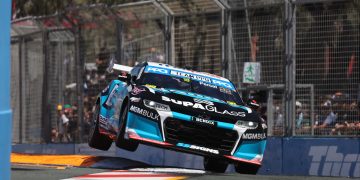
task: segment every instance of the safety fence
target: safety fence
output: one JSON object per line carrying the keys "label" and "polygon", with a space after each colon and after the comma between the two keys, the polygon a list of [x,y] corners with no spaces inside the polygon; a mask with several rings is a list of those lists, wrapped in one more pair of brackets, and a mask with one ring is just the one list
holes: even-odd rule
{"label": "safety fence", "polygon": [[[151,0],[110,6],[100,4],[68,8],[55,15],[43,17],[30,17],[14,20],[12,24],[11,44],[12,60],[12,79],[13,139],[14,143],[84,142],[87,138],[92,112],[92,106],[97,95],[113,77],[105,71],[108,61],[112,59],[118,63],[133,66],[136,62],[153,61],[171,64],[180,67],[186,67],[227,77],[234,82],[245,101],[251,98],[257,100],[261,105],[259,112],[268,122],[269,136],[359,136],[360,132],[359,104],[360,96],[359,57],[360,2],[353,0],[344,1],[324,0],[307,1],[303,0],[242,0]],[[70,120],[65,127],[59,119],[62,110]]]}

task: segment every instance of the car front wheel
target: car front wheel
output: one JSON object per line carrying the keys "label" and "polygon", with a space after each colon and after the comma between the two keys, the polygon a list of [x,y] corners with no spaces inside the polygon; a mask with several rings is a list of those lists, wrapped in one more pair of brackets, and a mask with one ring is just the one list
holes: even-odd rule
{"label": "car front wheel", "polygon": [[258,171],[260,167],[259,165],[248,164],[244,163],[236,163],[235,165],[234,163],[235,169],[235,170],[237,173],[246,174],[256,174]]}
{"label": "car front wheel", "polygon": [[205,171],[209,171],[219,173],[224,173],[226,171],[228,164],[228,163],[220,159],[213,158],[209,157],[204,157],[204,162],[203,162]]}

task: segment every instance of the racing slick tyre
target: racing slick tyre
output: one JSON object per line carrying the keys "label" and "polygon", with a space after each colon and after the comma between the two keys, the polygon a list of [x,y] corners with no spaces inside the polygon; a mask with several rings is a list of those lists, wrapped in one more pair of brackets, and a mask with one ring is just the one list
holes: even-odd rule
{"label": "racing slick tyre", "polygon": [[88,144],[90,147],[105,151],[109,149],[112,143],[112,140],[108,137],[107,136],[100,133],[99,130],[99,119],[100,109],[100,105],[97,103],[94,108],[93,122],[92,123],[90,128],[88,140]]}
{"label": "racing slick tyre", "polygon": [[246,174],[256,174],[260,167],[259,165],[248,164],[242,163],[236,163],[235,165],[234,163],[235,170],[237,173]]}
{"label": "racing slick tyre", "polygon": [[139,143],[135,141],[129,140],[124,138],[126,127],[127,118],[128,114],[129,108],[128,104],[125,104],[125,108],[121,111],[120,123],[119,128],[120,129],[118,134],[117,137],[116,142],[115,142],[117,147],[133,152],[134,151],[138,148]]}
{"label": "racing slick tyre", "polygon": [[204,168],[207,172],[208,171],[219,173],[224,173],[226,171],[228,164],[228,163],[219,159],[207,157],[204,157],[204,162],[203,160]]}

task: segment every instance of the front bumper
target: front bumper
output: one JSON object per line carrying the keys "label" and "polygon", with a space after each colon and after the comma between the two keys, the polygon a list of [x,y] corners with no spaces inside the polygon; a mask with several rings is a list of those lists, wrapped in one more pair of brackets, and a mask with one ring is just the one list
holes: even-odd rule
{"label": "front bumper", "polygon": [[168,113],[166,117],[162,117],[158,122],[135,113],[129,111],[126,132],[126,137],[130,139],[136,140],[147,144],[154,145],[169,149],[174,149],[176,150],[204,156],[213,156],[219,158],[223,158],[229,161],[241,162],[259,165],[261,164],[266,144],[266,139],[256,140],[246,140],[241,138],[243,133],[247,130],[239,130],[233,124],[216,121],[216,126],[211,127],[211,126],[195,124],[191,119],[193,118],[188,115],[175,112]]}

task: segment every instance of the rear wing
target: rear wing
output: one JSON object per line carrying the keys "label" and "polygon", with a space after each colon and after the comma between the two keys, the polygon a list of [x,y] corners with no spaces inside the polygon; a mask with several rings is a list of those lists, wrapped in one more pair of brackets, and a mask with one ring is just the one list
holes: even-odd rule
{"label": "rear wing", "polygon": [[118,79],[129,84],[130,82],[131,77],[130,76],[130,72],[133,68],[133,67],[117,64],[113,63],[113,61],[112,60],[109,64],[107,71],[110,73],[113,73],[115,71],[121,73],[118,75]]}
{"label": "rear wing", "polygon": [[116,65],[115,60],[113,56],[110,60],[110,61],[108,65],[107,72],[109,73],[113,73],[114,71],[121,72],[119,73],[124,72],[128,74],[130,73],[130,71],[134,68],[129,66],[117,64]]}
{"label": "rear wing", "polygon": [[123,72],[130,73],[130,72],[133,68],[133,67],[117,64],[113,64],[112,70],[113,69],[115,71]]}

